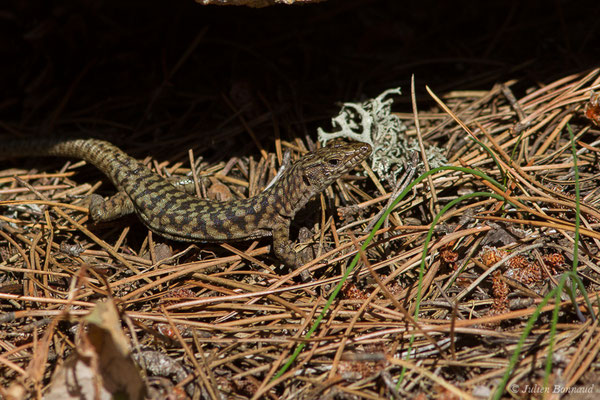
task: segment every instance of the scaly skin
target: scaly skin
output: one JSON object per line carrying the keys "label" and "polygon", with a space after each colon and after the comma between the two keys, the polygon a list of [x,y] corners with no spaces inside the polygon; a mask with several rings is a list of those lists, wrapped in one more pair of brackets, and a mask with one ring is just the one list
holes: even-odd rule
{"label": "scaly skin", "polygon": [[275,184],[260,194],[251,198],[224,202],[217,202],[200,199],[183,191],[110,143],[103,140],[64,138],[5,140],[0,149],[0,158],[20,156],[55,156],[79,158],[91,163],[108,176],[120,192],[104,203],[99,196],[92,197],[90,212],[93,220],[109,220],[134,211],[148,228],[161,236],[178,241],[221,242],[273,236],[273,251],[278,258],[290,266],[299,266],[303,260],[292,248],[292,243],[289,238],[289,228],[294,215],[314,196],[324,190],[342,175],[352,169],[370,154],[371,146],[364,143],[344,143],[336,142],[308,154],[287,168]]}

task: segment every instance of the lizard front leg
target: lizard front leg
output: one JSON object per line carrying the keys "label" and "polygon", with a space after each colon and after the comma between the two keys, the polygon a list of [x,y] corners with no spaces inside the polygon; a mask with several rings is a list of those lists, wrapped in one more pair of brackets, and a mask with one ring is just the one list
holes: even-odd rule
{"label": "lizard front leg", "polygon": [[286,264],[294,268],[301,266],[306,262],[310,261],[307,253],[303,252],[298,253],[293,248],[293,242],[290,240],[289,235],[290,220],[286,218],[278,218],[274,221],[273,236],[273,253]]}

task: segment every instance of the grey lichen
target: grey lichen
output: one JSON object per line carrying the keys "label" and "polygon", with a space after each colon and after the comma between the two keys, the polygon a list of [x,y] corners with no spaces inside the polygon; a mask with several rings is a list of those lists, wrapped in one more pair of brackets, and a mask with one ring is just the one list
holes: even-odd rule
{"label": "grey lichen", "polygon": [[[380,179],[384,179],[394,185],[405,166],[412,163],[414,153],[419,151],[419,146],[416,139],[407,137],[404,133],[406,127],[398,117],[391,113],[392,95],[401,95],[401,88],[393,88],[385,91],[375,98],[359,103],[344,103],[339,114],[332,119],[332,126],[339,129],[335,132],[329,133],[318,127],[318,139],[324,145],[327,141],[337,138],[345,138],[368,143],[374,148],[371,157],[371,167]],[[445,164],[448,162],[443,155],[442,150],[430,145],[426,150],[426,155],[431,169]],[[421,161],[415,166],[418,173],[423,172],[423,165]]]}

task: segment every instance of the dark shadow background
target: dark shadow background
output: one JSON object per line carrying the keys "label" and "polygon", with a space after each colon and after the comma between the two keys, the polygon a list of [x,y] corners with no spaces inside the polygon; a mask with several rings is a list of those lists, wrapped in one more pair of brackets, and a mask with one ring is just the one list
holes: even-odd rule
{"label": "dark shadow background", "polygon": [[[326,125],[339,108],[336,103],[374,96],[390,87],[401,86],[408,95],[411,73],[416,75],[420,109],[428,108],[429,100],[423,89],[426,84],[440,94],[450,90],[489,89],[495,83],[517,78],[516,95],[527,88],[596,66],[600,52],[600,1],[420,1],[332,0],[311,6],[279,6],[260,9],[202,6],[189,0],[167,1],[125,1],[97,0],[79,1],[13,0],[0,7],[0,134],[68,132],[113,132],[128,140],[127,150],[137,154],[159,144],[176,159],[190,147],[209,156],[230,157],[227,153],[256,154],[257,149],[236,116],[237,109],[254,128],[261,144],[271,150],[274,138],[316,137],[315,126]],[[394,105],[397,111],[410,112],[409,96],[404,96]],[[153,153],[155,157],[165,159],[167,155]]]}

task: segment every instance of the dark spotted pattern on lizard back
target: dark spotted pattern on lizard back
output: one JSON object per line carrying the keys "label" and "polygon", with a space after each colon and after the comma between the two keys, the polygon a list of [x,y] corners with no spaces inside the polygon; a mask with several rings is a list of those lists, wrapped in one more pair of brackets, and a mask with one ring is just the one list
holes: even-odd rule
{"label": "dark spotted pattern on lizard back", "polygon": [[39,140],[6,140],[0,150],[0,158],[31,155],[42,155],[81,158],[91,163],[108,176],[121,193],[109,201],[112,207],[121,208],[108,214],[105,210],[109,209],[96,198],[91,201],[90,212],[95,220],[105,220],[134,211],[149,229],[167,238],[182,241],[219,242],[273,236],[273,252],[288,265],[296,266],[302,262],[293,250],[289,238],[289,225],[295,214],[315,195],[321,192],[343,174],[352,169],[371,153],[371,145],[356,142],[350,143],[336,142],[308,154],[287,168],[278,181],[271,187],[255,197],[227,202],[217,202],[199,199],[183,191],[113,145],[105,141],[94,139],[51,138]]}

